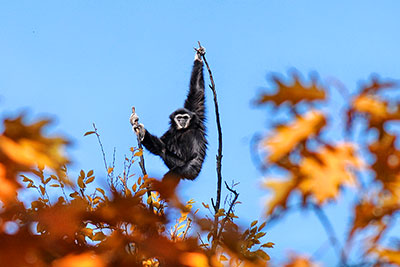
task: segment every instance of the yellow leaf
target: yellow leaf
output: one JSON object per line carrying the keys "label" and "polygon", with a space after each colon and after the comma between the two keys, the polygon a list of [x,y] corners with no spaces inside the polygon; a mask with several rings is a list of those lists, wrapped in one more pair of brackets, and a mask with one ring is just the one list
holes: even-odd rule
{"label": "yellow leaf", "polygon": [[103,196],[105,195],[105,191],[101,188],[96,188],[96,190],[100,192]]}
{"label": "yellow leaf", "polygon": [[251,227],[255,226],[258,222],[256,219],[255,222],[254,220],[251,224]]}
{"label": "yellow leaf", "polygon": [[273,213],[277,208],[286,208],[286,203],[288,198],[292,191],[296,188],[296,184],[294,180],[292,179],[287,180],[275,179],[268,179],[268,180],[264,182],[264,187],[265,187],[272,190],[274,194],[270,199],[267,204],[267,215],[269,215]]}
{"label": "yellow leaf", "polygon": [[135,153],[134,156],[141,157],[143,154],[143,150],[140,149],[140,150]]}
{"label": "yellow leaf", "polygon": [[222,254],[220,256],[220,261],[226,261],[229,259],[227,257]]}
{"label": "yellow leaf", "polygon": [[98,233],[94,233],[96,234],[94,235],[92,240],[95,241],[101,241],[105,239],[107,237],[101,232],[96,232]]}
{"label": "yellow leaf", "polygon": [[108,173],[109,174],[113,172],[114,168],[110,167],[109,167],[107,171]]}
{"label": "yellow leaf", "polygon": [[94,181],[95,177],[96,176],[91,176],[93,177],[89,177],[86,181],[85,183],[88,184]]}
{"label": "yellow leaf", "polygon": [[383,262],[388,262],[386,263],[394,264],[398,266],[400,265],[400,252],[399,250],[395,250],[389,249],[379,248],[381,249],[373,249],[373,252],[375,252]]}
{"label": "yellow leaf", "polygon": [[363,163],[355,154],[355,148],[350,144],[343,143],[334,147],[323,147],[318,151],[314,157],[305,157],[300,164],[300,171],[302,178],[298,187],[306,195],[310,194],[315,197],[318,203],[322,204],[330,199],[335,199],[337,196],[341,187],[345,185],[355,185],[356,183],[354,174],[350,169],[358,169],[362,167]]}
{"label": "yellow leaf", "polygon": [[25,125],[23,122],[23,118],[21,116],[13,120],[4,120],[4,131],[0,138],[0,153],[17,163],[28,167],[32,167],[37,165],[42,167],[46,166],[58,172],[62,166],[69,162],[64,155],[64,147],[68,142],[62,138],[54,137],[49,138],[42,135],[43,127],[51,121],[45,120],[39,121],[30,125]]}
{"label": "yellow leaf", "polygon": [[266,224],[266,222],[264,222],[258,227],[258,231],[262,230],[265,226]]}
{"label": "yellow leaf", "polygon": [[90,238],[91,238],[93,233],[93,229],[89,228],[83,228],[81,231],[82,233]]}
{"label": "yellow leaf", "polygon": [[273,95],[262,95],[257,102],[259,104],[265,103],[271,101],[275,103],[278,106],[285,102],[289,102],[292,104],[296,104],[302,101],[310,101],[321,100],[325,99],[325,93],[324,88],[318,86],[316,80],[312,80],[311,84],[310,86],[306,86],[301,83],[298,75],[295,73],[292,75],[293,81],[291,84],[284,84],[281,78],[275,75],[271,79],[278,89],[277,93]]}
{"label": "yellow leaf", "polygon": [[90,135],[95,133],[95,131],[89,131],[85,133],[84,136]]}
{"label": "yellow leaf", "polygon": [[264,244],[260,247],[274,248],[272,247],[275,245],[273,242],[269,242]]}
{"label": "yellow leaf", "polygon": [[87,173],[87,177],[89,177],[93,175],[95,173],[93,172],[95,171],[91,170]]}
{"label": "yellow leaf", "polygon": [[147,191],[147,189],[141,189],[143,190],[140,190],[134,194],[136,195],[134,196],[138,197],[143,196]]}
{"label": "yellow leaf", "polygon": [[41,185],[40,184],[39,188],[42,195],[46,194],[45,193],[45,188]]}
{"label": "yellow leaf", "polygon": [[270,162],[277,162],[283,157],[289,154],[299,143],[304,141],[310,137],[318,133],[325,124],[326,123],[324,115],[320,112],[314,110],[309,112],[302,117],[298,117],[295,121],[288,125],[278,127],[275,131],[272,136],[264,140],[263,144],[269,153],[267,160]]}
{"label": "yellow leaf", "polygon": [[83,182],[84,176],[79,176],[77,181],[78,185],[81,189],[84,189],[86,187],[84,183]]}

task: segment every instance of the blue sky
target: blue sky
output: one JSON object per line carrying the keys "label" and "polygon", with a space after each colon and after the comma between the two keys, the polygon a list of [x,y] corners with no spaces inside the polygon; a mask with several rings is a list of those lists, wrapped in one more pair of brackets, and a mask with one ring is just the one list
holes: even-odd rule
{"label": "blue sky", "polygon": [[[72,175],[82,169],[94,169],[98,180],[106,179],[101,154],[94,136],[82,137],[94,122],[99,130],[110,162],[114,146],[117,151],[117,168],[121,169],[124,156],[136,142],[128,120],[132,105],[136,106],[141,122],[155,134],[161,135],[167,128],[169,113],[182,106],[187,91],[194,53],[193,48],[199,39],[207,49],[207,57],[214,74],[218,94],[224,139],[223,175],[226,180],[239,182],[240,200],[244,203],[236,208],[243,226],[262,216],[263,205],[269,193],[259,188],[263,177],[250,158],[250,140],[254,134],[268,132],[266,127],[275,115],[272,110],[252,107],[250,103],[267,83],[266,77],[269,72],[285,73],[291,68],[296,68],[306,76],[312,71],[317,71],[322,79],[337,78],[352,92],[360,79],[367,79],[371,73],[377,72],[383,77],[400,78],[399,52],[400,2],[396,1],[169,1],[93,1],[0,1],[0,104],[2,117],[28,111],[32,119],[47,116],[55,118],[57,122],[52,132],[64,134],[73,140],[74,145],[69,152],[74,163],[70,168]],[[276,247],[268,252],[272,257],[281,258],[291,249],[313,254],[325,239],[324,232],[313,214],[294,213],[268,230],[267,240],[276,243]],[[182,199],[194,198],[198,203],[207,202],[215,195],[215,156],[217,148],[217,138],[212,95],[208,89],[207,96],[209,150],[202,172],[195,182],[184,182],[180,188]],[[348,223],[345,203],[330,207],[328,213],[336,226],[340,237]],[[157,157],[144,153],[150,176],[160,177],[167,169]],[[344,99],[333,93],[331,102],[326,108],[340,109]],[[329,251],[318,259],[328,264],[333,262],[334,255]]]}

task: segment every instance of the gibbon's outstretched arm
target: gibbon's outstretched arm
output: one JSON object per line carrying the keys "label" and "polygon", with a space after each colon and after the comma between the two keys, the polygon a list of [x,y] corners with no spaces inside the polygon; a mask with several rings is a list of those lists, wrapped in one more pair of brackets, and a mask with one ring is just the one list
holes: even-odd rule
{"label": "gibbon's outstretched arm", "polygon": [[205,52],[204,48],[199,48],[196,53],[190,81],[190,89],[186,100],[184,106],[187,109],[193,112],[197,115],[202,123],[205,119],[205,97],[204,90],[205,90],[204,86],[203,67],[203,62],[201,57]]}
{"label": "gibbon's outstretched arm", "polygon": [[190,80],[190,87],[184,104],[184,108],[179,108],[170,115],[170,126],[163,136],[159,138],[151,134],[144,128],[143,124],[138,124],[138,117],[133,113],[130,120],[134,131],[145,148],[154,154],[160,156],[170,170],[174,177],[193,180],[199,175],[205,157],[207,146],[205,123],[205,94],[202,57],[205,53],[205,49],[201,47],[196,49],[196,53]]}

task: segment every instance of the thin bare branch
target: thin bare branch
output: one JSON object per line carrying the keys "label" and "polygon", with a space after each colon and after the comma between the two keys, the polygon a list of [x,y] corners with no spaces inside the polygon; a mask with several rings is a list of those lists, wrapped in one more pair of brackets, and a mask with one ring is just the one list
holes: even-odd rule
{"label": "thin bare branch", "polygon": [[[145,176],[147,175],[147,171],[146,171],[144,158],[143,153],[141,153],[140,158],[139,165],[142,171],[143,176]],[[138,132],[140,130],[136,130],[136,134],[137,138],[138,148],[141,150],[139,151],[143,151],[143,147],[140,140]],[[147,186],[147,194],[148,198],[151,198],[151,191],[149,186]],[[151,200],[149,205],[149,209],[153,210],[152,200]],[[134,115],[135,111],[135,107],[132,107],[132,112]],[[139,121],[135,122],[138,123],[138,122]]]}
{"label": "thin bare branch", "polygon": [[218,240],[224,228],[226,222],[230,219],[230,215],[233,211],[234,206],[236,205],[236,201],[238,200],[239,194],[235,189],[234,191],[232,187],[231,189],[225,181],[225,185],[228,190],[229,191],[235,196],[230,204],[228,211],[225,216],[221,223],[221,226],[217,236]]}
{"label": "thin bare branch", "polygon": [[103,158],[103,163],[104,161],[105,168],[107,175],[109,185],[112,190],[116,190],[115,187],[113,179],[113,177],[108,171],[108,166],[104,149],[103,145],[101,141],[100,136],[97,129],[95,125],[95,123],[93,123],[94,132],[95,132],[98,142],[100,146]]}
{"label": "thin bare branch", "polygon": [[[206,59],[205,54],[202,55],[203,60],[207,68],[209,75],[211,84],[209,86],[213,93],[213,96],[215,108],[216,119],[218,135],[218,152],[216,157],[217,183],[217,193],[215,205],[213,200],[212,198],[212,203],[214,210],[215,214],[217,214],[220,208],[221,197],[222,181],[222,130],[220,120],[219,109],[218,105],[216,89],[213,77],[212,72]],[[212,250],[214,251],[216,249],[218,233],[218,229],[219,217],[215,215],[214,220],[214,228],[213,239],[214,241],[212,245]],[[202,48],[201,43],[198,41],[199,49]]]}

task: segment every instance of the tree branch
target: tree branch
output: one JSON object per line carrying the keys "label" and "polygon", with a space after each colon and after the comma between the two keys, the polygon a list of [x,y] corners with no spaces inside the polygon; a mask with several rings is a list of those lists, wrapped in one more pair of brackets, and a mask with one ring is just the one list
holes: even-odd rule
{"label": "tree branch", "polygon": [[[213,93],[213,96],[215,108],[216,119],[218,135],[218,152],[216,157],[216,161],[217,167],[216,165],[217,175],[217,193],[215,205],[213,199],[212,200],[214,211],[216,215],[220,208],[221,197],[222,177],[222,130],[220,120],[219,110],[215,85],[212,73],[208,63],[206,59],[205,54],[202,54],[202,57],[207,68],[209,75],[211,84],[209,86]],[[214,226],[213,239],[212,250],[216,249],[218,234],[218,229],[219,217],[215,215],[214,220]],[[199,48],[202,48],[200,42],[198,42]]]}
{"label": "tree branch", "polygon": [[[203,54],[202,57],[207,68],[209,75],[211,83],[209,86],[213,93],[215,109],[217,127],[218,135],[218,153],[216,157],[217,165],[216,169],[217,171],[217,175],[218,179],[217,184],[217,195],[216,202],[214,208],[215,212],[217,213],[220,208],[221,195],[222,179],[222,130],[220,120],[219,110],[215,85],[213,77],[212,72],[206,59],[205,54]],[[199,41],[198,43],[200,48],[202,47]]]}
{"label": "tree branch", "polygon": [[219,240],[219,238],[224,228],[225,223],[226,223],[230,216],[230,215],[233,211],[233,209],[237,200],[239,196],[239,193],[235,190],[234,190],[228,186],[228,185],[225,181],[225,185],[228,190],[233,194],[234,194],[234,197],[230,205],[225,217],[224,218],[221,223],[221,226],[217,236]]}
{"label": "tree branch", "polygon": [[[139,165],[142,171],[143,177],[147,175],[147,171],[146,171],[144,158],[143,153],[143,147],[140,140],[138,130],[136,130],[136,134],[138,147],[142,152],[140,156],[140,158]],[[148,198],[151,198],[151,191],[149,186],[147,186],[147,194]],[[149,205],[149,209],[152,210],[153,210],[152,200],[151,200]],[[135,114],[135,107],[132,107],[132,113]]]}
{"label": "tree branch", "polygon": [[100,146],[103,158],[103,163],[104,161],[105,168],[107,175],[110,188],[115,191],[116,189],[114,183],[113,176],[108,171],[108,167],[105,153],[103,145],[101,141],[100,136],[97,129],[95,125],[95,123],[93,123],[94,132],[96,135],[98,142]]}

